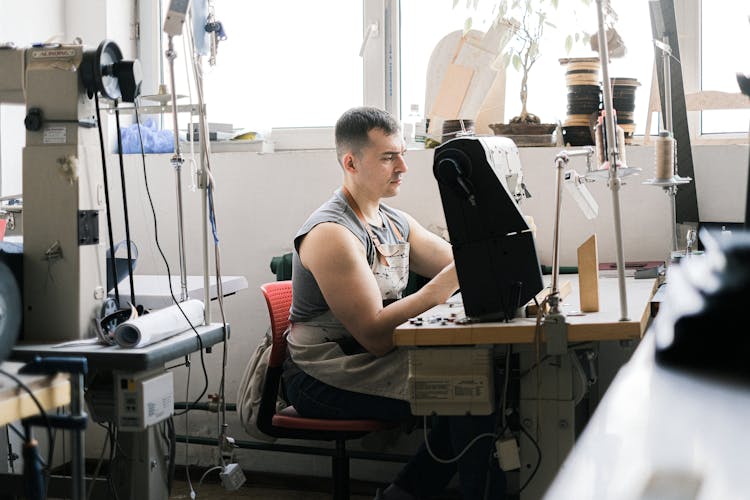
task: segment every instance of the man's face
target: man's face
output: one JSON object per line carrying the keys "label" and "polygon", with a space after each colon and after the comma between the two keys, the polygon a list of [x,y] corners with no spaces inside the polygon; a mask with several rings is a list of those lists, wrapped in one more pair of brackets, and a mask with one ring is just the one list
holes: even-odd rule
{"label": "man's face", "polygon": [[359,167],[357,173],[357,183],[374,196],[384,198],[395,196],[399,192],[403,175],[408,169],[404,159],[405,147],[403,139],[400,134],[386,135],[382,129],[373,129],[368,134],[370,144],[363,148],[360,153],[354,157],[355,165]]}

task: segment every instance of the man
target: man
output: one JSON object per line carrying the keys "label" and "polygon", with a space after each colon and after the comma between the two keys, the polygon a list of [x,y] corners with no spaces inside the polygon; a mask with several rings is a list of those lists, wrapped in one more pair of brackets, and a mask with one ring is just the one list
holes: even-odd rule
{"label": "man", "polygon": [[[408,368],[406,351],[393,346],[392,332],[400,324],[445,301],[459,288],[450,244],[423,228],[409,215],[381,203],[382,199],[397,195],[408,168],[404,160],[405,148],[398,123],[388,114],[375,108],[365,107],[345,111],[335,126],[337,159],[343,171],[343,186],[302,225],[294,240],[293,267],[293,300],[290,317],[292,325],[288,341],[290,356],[283,373],[288,398],[303,417],[400,420],[410,416],[407,383]],[[379,498],[407,499],[429,497],[440,493],[458,470],[463,498],[482,498],[487,489],[488,498],[498,499],[504,488],[504,477],[493,458],[495,417],[438,417],[429,436],[429,448],[423,447]],[[401,299],[410,270],[432,279],[417,292]],[[468,449],[460,460],[452,461],[477,434],[488,434]]]}

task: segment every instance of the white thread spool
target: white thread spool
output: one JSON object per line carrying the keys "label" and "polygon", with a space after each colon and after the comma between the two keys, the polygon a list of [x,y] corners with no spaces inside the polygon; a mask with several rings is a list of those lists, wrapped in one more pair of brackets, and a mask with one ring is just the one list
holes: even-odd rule
{"label": "white thread spool", "polygon": [[604,124],[600,122],[596,125],[595,130],[595,142],[596,156],[598,160],[598,165],[601,166],[606,160],[606,152],[605,150],[606,146],[604,142],[603,133],[602,131]]}
{"label": "white thread spool", "polygon": [[[607,145],[603,135],[603,131],[604,123],[599,123],[595,129],[595,144],[596,154],[599,164],[602,165],[607,159]],[[618,167],[623,167],[627,166],[625,147],[625,136],[623,128],[618,125],[616,127],[618,158]]]}
{"label": "white thread spool", "polygon": [[660,180],[671,180],[674,176],[674,165],[675,141],[669,132],[663,130],[655,140],[655,179]]}
{"label": "white thread spool", "polygon": [[625,138],[624,129],[618,125],[616,127],[617,142],[617,146],[619,157],[619,163],[618,167],[625,167],[627,166],[625,146]]}

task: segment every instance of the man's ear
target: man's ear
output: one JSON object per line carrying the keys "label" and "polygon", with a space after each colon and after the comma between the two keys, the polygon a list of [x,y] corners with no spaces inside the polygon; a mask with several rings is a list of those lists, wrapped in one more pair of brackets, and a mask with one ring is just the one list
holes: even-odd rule
{"label": "man's ear", "polygon": [[343,167],[345,171],[353,172],[356,168],[355,163],[355,158],[353,153],[349,152],[343,156],[342,161]]}

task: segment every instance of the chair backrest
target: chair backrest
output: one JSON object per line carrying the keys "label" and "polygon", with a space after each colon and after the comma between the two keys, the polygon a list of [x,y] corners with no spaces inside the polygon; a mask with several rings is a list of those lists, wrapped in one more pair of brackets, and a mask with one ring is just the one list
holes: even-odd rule
{"label": "chair backrest", "polygon": [[260,287],[267,304],[270,319],[273,345],[269,361],[269,367],[279,367],[283,362],[286,355],[286,341],[284,337],[284,333],[289,325],[289,314],[292,301],[292,281],[279,281],[264,284]]}

